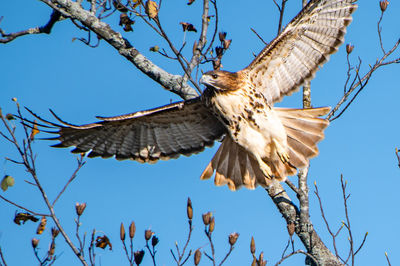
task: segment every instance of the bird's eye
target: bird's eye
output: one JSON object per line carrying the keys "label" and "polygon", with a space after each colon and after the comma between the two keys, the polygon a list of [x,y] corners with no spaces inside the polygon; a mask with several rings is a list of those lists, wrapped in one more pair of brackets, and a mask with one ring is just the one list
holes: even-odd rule
{"label": "bird's eye", "polygon": [[218,77],[218,75],[216,74],[212,74],[212,78],[215,79],[219,78]]}

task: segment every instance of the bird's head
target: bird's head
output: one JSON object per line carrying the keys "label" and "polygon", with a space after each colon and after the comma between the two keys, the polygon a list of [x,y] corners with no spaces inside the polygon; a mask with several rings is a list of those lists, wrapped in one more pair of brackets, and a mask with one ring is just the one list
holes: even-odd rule
{"label": "bird's head", "polygon": [[234,73],[226,71],[216,70],[212,71],[209,71],[203,74],[200,80],[200,83],[205,85],[207,88],[211,88],[217,92],[225,92],[232,91],[236,90],[240,88],[238,85],[239,77],[238,73]]}

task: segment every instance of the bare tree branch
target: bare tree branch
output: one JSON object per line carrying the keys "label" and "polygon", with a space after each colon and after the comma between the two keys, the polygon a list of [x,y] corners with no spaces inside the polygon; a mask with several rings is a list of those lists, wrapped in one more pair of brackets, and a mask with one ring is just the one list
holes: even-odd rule
{"label": "bare tree branch", "polygon": [[299,250],[295,251],[285,256],[279,261],[274,265],[277,266],[279,265],[287,259],[292,256],[298,254],[303,254],[307,256],[307,257],[312,259],[314,264],[318,265],[318,262],[314,256],[309,253],[302,250]]}
{"label": "bare tree branch", "polygon": [[[46,25],[39,27],[29,28],[29,29],[7,34],[4,30],[0,28],[0,33],[2,38],[0,39],[0,43],[7,43],[12,41],[19,37],[32,34],[40,34],[44,33],[46,34],[50,34],[52,29],[56,22],[60,21],[61,17],[61,13],[55,10],[53,10],[49,20]],[[4,17],[0,17],[0,24],[3,18]]]}
{"label": "bare tree branch", "polygon": [[[379,67],[400,63],[400,57],[396,57],[396,58],[392,60],[386,61],[386,59],[396,51],[400,43],[400,37],[397,41],[387,53],[383,46],[383,42],[381,34],[381,28],[380,24],[382,20],[384,12],[382,10],[380,18],[377,24],[379,41],[383,54],[381,58],[377,60],[373,66],[370,66],[370,70],[362,77],[360,75],[361,59],[359,59],[359,65],[354,69],[350,66],[349,59],[347,59],[348,64],[347,77],[345,84],[344,95],[328,115],[326,118],[332,121],[340,117],[347,109],[365,87],[368,83],[369,80]],[[339,114],[335,116],[335,114],[341,107],[349,98],[355,90],[357,90],[352,97],[345,107],[341,110]],[[346,89],[348,83],[350,79],[350,73],[353,69],[354,75],[354,80],[350,85],[348,89]],[[347,51],[348,56],[350,54],[353,48]],[[358,82],[355,81],[358,80]]]}
{"label": "bare tree branch", "polygon": [[52,204],[52,206],[53,208],[56,202],[61,196],[67,188],[72,181],[76,178],[77,174],[82,167],[84,166],[85,162],[84,160],[83,162],[83,156],[81,156],[81,157],[77,159],[78,165],[77,167],[70,178],[54,200]]}

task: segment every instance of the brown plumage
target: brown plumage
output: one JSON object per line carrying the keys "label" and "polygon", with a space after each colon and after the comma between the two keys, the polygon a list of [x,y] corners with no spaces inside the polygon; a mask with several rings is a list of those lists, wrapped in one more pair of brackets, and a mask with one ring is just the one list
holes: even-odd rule
{"label": "brown plumage", "polygon": [[188,155],[202,151],[206,147],[223,138],[222,143],[217,152],[202,174],[201,179],[209,179],[215,172],[215,185],[227,185],[233,191],[243,186],[253,189],[258,185],[268,186],[273,178],[283,182],[290,175],[294,175],[298,168],[307,167],[310,159],[318,154],[317,143],[324,138],[323,130],[328,126],[328,121],[319,117],[328,114],[328,107],[307,109],[274,108],[273,104],[295,91],[306,81],[312,79],[318,69],[341,44],[352,14],[356,8],[355,0],[311,0],[307,5],[269,45],[244,69],[238,72],[218,71],[211,71],[204,74],[199,82],[207,86],[201,96],[192,100],[176,103],[153,109],[114,117],[97,117],[102,121],[80,126],[69,124],[56,117],[62,124],[56,124],[37,117],[57,130],[55,139],[60,141],[57,147],[75,146],[74,152],[89,152],[88,156],[115,157],[119,159],[132,159],[141,162],[154,162],[160,159],[166,160],[177,157],[181,154]]}

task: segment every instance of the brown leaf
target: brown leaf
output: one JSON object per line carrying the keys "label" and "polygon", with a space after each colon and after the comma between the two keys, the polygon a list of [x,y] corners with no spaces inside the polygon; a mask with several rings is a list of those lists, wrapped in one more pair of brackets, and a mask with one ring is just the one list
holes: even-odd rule
{"label": "brown leaf", "polygon": [[128,8],[119,1],[121,0],[113,0],[113,5],[118,11],[123,12],[128,12]]}
{"label": "brown leaf", "polygon": [[23,224],[27,221],[30,220],[34,222],[38,222],[36,221],[40,220],[29,213],[16,213],[14,219],[14,223],[21,225],[21,220]]}
{"label": "brown leaf", "polygon": [[38,226],[37,231],[36,233],[38,234],[42,234],[46,227],[47,221],[46,217],[44,216],[42,216],[40,223]]}
{"label": "brown leaf", "polygon": [[150,47],[149,51],[150,50],[152,52],[158,52],[159,50],[159,46],[155,45],[157,46]]}
{"label": "brown leaf", "polygon": [[41,131],[39,131],[37,125],[36,120],[34,120],[33,127],[30,135],[30,139],[33,140],[36,134],[37,134]]}
{"label": "brown leaf", "polygon": [[127,32],[133,31],[132,26],[135,22],[135,21],[130,19],[130,17],[126,14],[124,13],[120,15],[120,19],[119,24],[120,26],[124,26],[124,31]]}
{"label": "brown leaf", "polygon": [[158,14],[158,7],[156,3],[157,2],[151,1],[153,0],[148,0],[146,3],[145,7],[145,11],[148,16],[152,19],[156,18]]}
{"label": "brown leaf", "polygon": [[105,235],[101,236],[103,237],[99,236],[96,238],[96,242],[95,246],[100,248],[105,249],[108,245],[109,247],[109,249],[112,250],[112,246],[111,242],[110,242],[108,237]]}
{"label": "brown leaf", "polygon": [[192,5],[190,4],[194,3],[195,0],[189,0],[187,4],[188,5]]}
{"label": "brown leaf", "polygon": [[182,24],[183,31],[190,31],[197,32],[197,30],[193,25],[193,24],[185,22],[180,22],[181,26]]}

